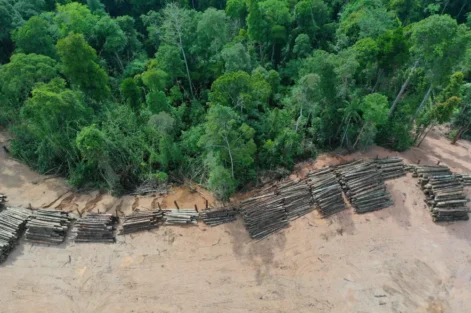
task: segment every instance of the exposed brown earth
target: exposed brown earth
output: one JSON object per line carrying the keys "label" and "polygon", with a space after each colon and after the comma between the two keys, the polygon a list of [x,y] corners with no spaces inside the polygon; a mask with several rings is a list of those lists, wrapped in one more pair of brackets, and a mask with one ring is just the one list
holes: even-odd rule
{"label": "exposed brown earth", "polygon": [[[471,222],[434,224],[423,201],[423,196],[414,179],[408,176],[387,183],[395,205],[384,210],[364,215],[354,215],[351,209],[327,219],[321,219],[313,212],[291,223],[289,228],[261,241],[250,241],[241,221],[212,228],[200,224],[196,227],[162,227],[155,231],[119,237],[117,244],[75,244],[69,241],[57,247],[36,245],[22,242],[0,268],[0,312],[10,313],[75,312],[79,313],[124,312],[148,313],[153,312],[229,313],[234,312],[324,312],[347,313],[418,312],[437,313],[441,312],[464,313],[471,312]],[[109,212],[127,214],[137,208],[155,208],[159,202],[164,207],[173,207],[176,199],[181,207],[204,207],[206,199],[212,204],[215,200],[203,188],[195,192],[186,187],[173,188],[172,193],[164,197],[140,197],[128,196],[117,198],[97,192],[78,194],[69,189],[63,179],[38,175],[0,151],[0,192],[7,194],[10,206],[48,207],[77,212]],[[293,176],[303,175],[311,169],[355,158],[398,155],[410,163],[435,164],[438,160],[458,172],[471,172],[471,142],[461,141],[453,147],[445,138],[432,134],[418,147],[401,154],[374,147],[366,152],[346,156],[322,155],[315,161],[298,164]],[[0,134],[0,143],[8,138]]]}

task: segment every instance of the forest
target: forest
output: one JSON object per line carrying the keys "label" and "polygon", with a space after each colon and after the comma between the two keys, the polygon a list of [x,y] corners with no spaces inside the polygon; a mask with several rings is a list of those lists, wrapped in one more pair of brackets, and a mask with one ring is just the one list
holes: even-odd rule
{"label": "forest", "polygon": [[163,184],[188,180],[208,188],[223,201],[238,190],[255,184],[263,177],[285,176],[297,161],[316,157],[317,153],[339,149],[350,152],[375,144],[400,151],[421,143],[433,126],[446,123],[451,125],[450,140],[454,143],[467,134],[471,124],[471,14],[471,1],[422,0],[178,0],[171,2],[157,0],[0,0],[0,127],[12,133],[11,154],[41,173],[65,176],[75,188],[101,188],[117,194],[129,192],[144,183]]}

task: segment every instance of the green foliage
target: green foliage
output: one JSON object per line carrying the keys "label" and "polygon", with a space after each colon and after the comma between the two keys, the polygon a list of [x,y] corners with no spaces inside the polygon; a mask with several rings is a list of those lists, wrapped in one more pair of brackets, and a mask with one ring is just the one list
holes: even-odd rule
{"label": "green foliage", "polygon": [[24,54],[35,53],[45,55],[55,59],[56,53],[54,43],[53,32],[48,22],[40,17],[37,16],[33,16],[20,28],[12,33],[13,39],[19,52],[26,53]]}
{"label": "green foliage", "polygon": [[28,54],[18,53],[13,55],[9,63],[0,67],[0,90],[11,107],[19,107],[26,99],[30,93],[34,85],[39,82],[47,82],[58,75],[58,73],[56,61],[46,56],[34,54]]}
{"label": "green foliage", "polygon": [[339,147],[351,150],[367,148],[374,143],[396,150],[406,150],[415,141],[420,143],[434,124],[452,122],[453,142],[466,135],[471,125],[469,81],[471,60],[471,33],[467,19],[471,5],[462,1],[374,0],[298,0],[215,0],[164,2],[160,0],[90,0],[84,1],[0,0],[0,125],[9,127],[13,135],[12,149],[15,155],[39,171],[63,173],[74,186],[92,185],[118,192],[129,191],[148,179],[158,182],[185,178],[210,188],[218,197],[225,199],[265,171],[285,172],[299,160]]}
{"label": "green foliage", "polygon": [[108,85],[108,74],[96,63],[97,59],[95,50],[87,44],[83,35],[81,34],[71,34],[64,38],[59,40],[57,44],[57,50],[62,63],[62,71],[72,85],[75,85],[92,98],[96,100],[102,100],[108,97],[110,92]]}

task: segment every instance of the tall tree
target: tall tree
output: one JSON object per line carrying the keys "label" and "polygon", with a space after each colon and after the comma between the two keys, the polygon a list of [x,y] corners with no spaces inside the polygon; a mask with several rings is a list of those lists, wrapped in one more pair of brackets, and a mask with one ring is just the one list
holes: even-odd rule
{"label": "tall tree", "polygon": [[71,83],[79,88],[96,101],[102,100],[108,97],[110,93],[110,89],[108,86],[108,76],[104,70],[97,64],[97,56],[95,51],[92,47],[88,45],[83,35],[81,34],[73,34],[73,33],[64,38],[59,40],[56,47],[62,63],[62,71],[67,78]]}

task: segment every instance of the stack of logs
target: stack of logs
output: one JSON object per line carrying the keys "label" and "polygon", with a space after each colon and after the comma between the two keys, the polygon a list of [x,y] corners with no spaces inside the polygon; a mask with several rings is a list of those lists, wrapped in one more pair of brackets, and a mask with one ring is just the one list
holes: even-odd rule
{"label": "stack of logs", "polygon": [[244,219],[245,226],[248,231],[251,238],[256,239],[261,239],[288,226],[288,215],[286,210],[283,205],[283,196],[278,194],[275,192],[269,192],[269,193],[257,196],[244,200],[241,204],[241,213]]}
{"label": "stack of logs", "polygon": [[434,222],[464,220],[469,220],[468,214],[469,210],[465,205],[468,201],[463,191],[464,187],[460,175],[453,175],[447,166],[417,166],[413,169],[414,176],[419,178],[418,182],[423,191],[426,196],[426,203],[428,204]]}
{"label": "stack of logs", "polygon": [[163,209],[164,217],[164,224],[167,225],[186,225],[190,224],[197,225],[197,220],[199,216],[198,210],[194,209],[165,209],[164,211]]}
{"label": "stack of logs", "polygon": [[102,214],[92,213],[80,219],[74,224],[74,232],[76,233],[75,242],[92,242],[115,243],[115,228],[118,221],[118,218],[110,214]]}
{"label": "stack of logs", "polygon": [[381,174],[374,161],[367,161],[359,160],[346,164],[337,166],[335,170],[342,186],[356,213],[364,213],[379,210],[387,207],[393,204],[389,194],[386,190]]}
{"label": "stack of logs", "polygon": [[5,209],[6,204],[7,200],[7,196],[3,194],[0,194],[0,210],[1,212],[4,208]]}
{"label": "stack of logs", "polygon": [[282,183],[277,187],[276,193],[283,197],[282,202],[283,206],[286,211],[288,219],[291,221],[296,219],[314,210],[315,206],[313,205],[313,201],[311,193],[311,189],[309,185],[307,180],[301,181],[293,181],[289,180]]}
{"label": "stack of logs", "polygon": [[383,180],[393,179],[399,177],[403,176],[405,175],[405,171],[403,159],[398,157],[393,157],[389,158],[375,159],[375,164],[376,162],[377,167],[381,173]]}
{"label": "stack of logs", "polygon": [[52,210],[41,209],[34,212],[27,224],[26,240],[32,242],[48,244],[60,244],[65,240],[72,218],[69,217],[69,213],[67,212]]}
{"label": "stack of logs", "polygon": [[464,186],[471,186],[471,174],[457,174],[460,178]]}
{"label": "stack of logs", "polygon": [[148,230],[156,228],[162,223],[163,219],[163,212],[160,210],[156,210],[152,211],[135,211],[130,215],[124,217],[124,220],[120,234],[124,235],[140,231]]}
{"label": "stack of logs", "polygon": [[204,210],[200,215],[202,219],[205,224],[212,227],[231,222],[236,220],[237,209],[230,207],[221,207],[223,208],[208,209]]}
{"label": "stack of logs", "polygon": [[25,228],[26,223],[31,213],[29,210],[17,208],[8,208],[0,213],[0,263],[4,262],[9,254],[15,246],[18,240],[21,236]]}
{"label": "stack of logs", "polygon": [[322,169],[311,172],[308,175],[308,183],[311,188],[311,192],[314,203],[320,214],[324,217],[334,214],[346,209],[345,203],[343,199],[341,187],[331,167],[327,167]]}
{"label": "stack of logs", "polygon": [[450,170],[447,166],[439,165],[426,165],[413,164],[406,166],[407,170],[411,171],[413,177],[420,177],[439,176],[450,175],[452,174]]}

